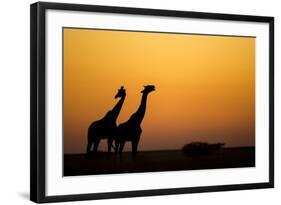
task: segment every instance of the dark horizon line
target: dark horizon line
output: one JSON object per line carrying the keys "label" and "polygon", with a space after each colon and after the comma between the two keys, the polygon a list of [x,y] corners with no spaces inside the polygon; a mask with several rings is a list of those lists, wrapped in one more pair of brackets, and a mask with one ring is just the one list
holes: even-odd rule
{"label": "dark horizon line", "polygon": [[[169,152],[178,151],[182,151],[182,149],[169,149],[165,150],[140,150],[139,153],[144,152]],[[228,147],[223,147],[219,149],[251,149],[255,148],[255,145],[251,146],[244,146]],[[87,153],[85,153],[65,153],[62,155],[83,155]],[[107,151],[100,151],[97,153],[107,153]],[[129,153],[132,151],[124,151],[124,153]],[[112,153],[114,154],[114,150]]]}
{"label": "dark horizon line", "polygon": [[251,36],[233,35],[216,34],[212,34],[194,33],[185,33],[177,32],[159,31],[152,31],[138,30],[134,30],[116,29],[98,28],[79,27],[64,26],[66,27],[62,27],[62,30],[67,29],[87,30],[91,30],[106,31],[111,31],[128,32],[133,32],[142,33],[140,32],[146,33],[150,33],[167,34],[172,34],[189,35],[194,35],[211,36],[228,37],[248,38],[256,38],[256,36]]}

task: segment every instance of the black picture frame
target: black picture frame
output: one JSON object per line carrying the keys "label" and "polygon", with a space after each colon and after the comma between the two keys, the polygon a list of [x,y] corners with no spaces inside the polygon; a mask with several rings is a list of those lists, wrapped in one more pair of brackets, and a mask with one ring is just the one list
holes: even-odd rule
{"label": "black picture frame", "polygon": [[[274,188],[274,17],[240,15],[196,12],[179,11],[169,10],[161,10],[141,8],[116,7],[91,5],[56,3],[39,2],[31,5],[30,10],[30,111],[30,199],[35,202],[39,203],[86,200],[148,196],[162,195],[222,191],[238,190],[267,188]],[[151,190],[98,193],[51,196],[46,196],[46,174],[45,137],[46,129],[45,125],[46,107],[46,86],[45,78],[46,70],[45,66],[46,62],[45,55],[45,41],[46,33],[45,29],[46,21],[46,9],[74,11],[100,12],[104,13],[131,14],[157,16],[165,17],[163,16],[186,18],[209,19],[236,21],[257,22],[261,22],[269,24],[269,109],[269,181],[261,183],[238,184],[234,184],[215,186],[210,186],[186,188],[178,188]]]}

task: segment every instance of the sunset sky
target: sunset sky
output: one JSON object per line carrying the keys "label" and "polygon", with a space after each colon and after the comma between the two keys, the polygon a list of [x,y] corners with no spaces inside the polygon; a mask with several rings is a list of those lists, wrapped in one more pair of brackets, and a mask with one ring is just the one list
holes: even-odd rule
{"label": "sunset sky", "polygon": [[[64,102],[63,106],[64,153],[82,153],[86,151],[87,135],[87,129],[92,122],[101,119],[119,101],[114,97],[121,85],[125,87],[127,95],[117,122],[118,124],[125,121],[135,112],[139,105],[143,86],[149,84],[156,85],[156,91],[151,93],[148,97],[146,114],[142,123],[143,130],[138,150],[154,150],[181,149],[184,144],[196,141],[202,141],[211,143],[224,142],[228,147],[239,146],[254,146],[255,142],[255,38],[249,37],[239,37],[181,34],[176,34],[122,31],[79,29],[64,28],[63,32],[64,40],[64,65],[63,69],[64,79]],[[101,141],[100,150],[105,150],[106,141]],[[125,145],[125,150],[132,150],[129,143]]]}

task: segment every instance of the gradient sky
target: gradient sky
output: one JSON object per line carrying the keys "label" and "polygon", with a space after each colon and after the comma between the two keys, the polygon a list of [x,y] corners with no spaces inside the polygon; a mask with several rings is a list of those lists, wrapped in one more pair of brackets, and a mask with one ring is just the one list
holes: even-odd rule
{"label": "gradient sky", "polygon": [[[185,144],[194,141],[202,141],[212,143],[223,142],[230,147],[255,145],[255,38],[181,34],[137,32],[64,28],[64,34],[64,122],[64,153],[80,153],[85,152],[87,140],[87,129],[92,122],[102,118],[118,101],[114,97],[119,87],[123,85],[128,93],[117,122],[118,124],[127,120],[136,110],[140,102],[142,85],[151,84],[156,85],[156,91],[149,95],[146,114],[142,124],[143,131],[138,150],[153,150],[180,149]],[[100,149],[105,150],[106,141],[101,141]],[[130,150],[131,146],[128,142],[124,150]]]}

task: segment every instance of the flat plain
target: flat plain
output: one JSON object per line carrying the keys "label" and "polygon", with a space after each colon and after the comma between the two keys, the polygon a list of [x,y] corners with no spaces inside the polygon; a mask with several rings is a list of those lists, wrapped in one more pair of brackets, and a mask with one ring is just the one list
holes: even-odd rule
{"label": "flat plain", "polygon": [[121,155],[112,153],[99,152],[94,155],[78,154],[68,154],[64,155],[64,168],[63,172],[65,176],[91,175],[102,174],[115,174],[126,173],[149,172],[169,171],[188,170],[211,169],[226,168],[255,167],[255,147],[236,147],[234,148],[223,148],[207,155],[194,156],[186,154],[181,150],[159,151],[142,151],[138,152],[136,159],[133,158],[131,152],[125,152]]}

